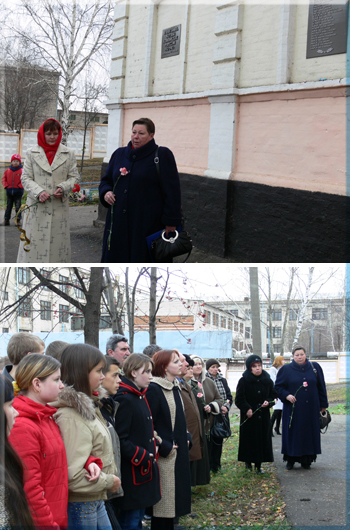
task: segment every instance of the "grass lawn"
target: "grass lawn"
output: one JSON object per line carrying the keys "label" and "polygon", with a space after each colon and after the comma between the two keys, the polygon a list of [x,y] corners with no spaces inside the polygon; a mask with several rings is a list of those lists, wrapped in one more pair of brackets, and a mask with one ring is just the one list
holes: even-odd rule
{"label": "grass lawn", "polygon": [[244,463],[237,462],[237,458],[239,435],[238,426],[231,427],[233,435],[224,445],[222,460],[222,470],[212,477],[210,485],[193,487],[192,504],[192,512],[197,514],[196,519],[188,516],[180,518],[180,524],[192,530],[202,530],[230,528],[240,529],[247,528],[251,529],[256,528],[267,530],[288,529],[292,528],[286,523],[285,504],[279,493],[279,485],[273,464],[263,464],[264,474],[258,475],[245,469]]}

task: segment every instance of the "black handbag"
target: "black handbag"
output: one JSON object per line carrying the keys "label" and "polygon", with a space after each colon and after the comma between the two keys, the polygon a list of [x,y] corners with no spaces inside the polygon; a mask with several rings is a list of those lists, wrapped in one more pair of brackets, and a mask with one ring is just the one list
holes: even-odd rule
{"label": "black handbag", "polygon": [[185,231],[175,231],[175,237],[165,238],[165,230],[163,230],[161,236],[151,242],[151,254],[154,262],[167,262],[172,261],[173,258],[188,253],[188,254],[184,262],[187,260],[191,253],[192,249],[192,241],[190,235]]}
{"label": "black handbag", "polygon": [[[324,413],[320,412],[320,432],[323,434],[327,431],[329,423],[332,421],[331,415],[327,409],[323,412]],[[322,431],[322,429],[325,429],[325,431]]]}
{"label": "black handbag", "polygon": [[218,438],[229,438],[231,435],[231,431],[230,422],[228,414],[217,414],[219,415],[214,415],[213,423],[211,429],[211,435]]}

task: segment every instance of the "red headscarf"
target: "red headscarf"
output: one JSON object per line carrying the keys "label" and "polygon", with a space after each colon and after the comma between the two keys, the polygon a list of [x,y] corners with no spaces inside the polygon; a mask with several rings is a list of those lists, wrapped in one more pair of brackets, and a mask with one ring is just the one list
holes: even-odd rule
{"label": "red headscarf", "polygon": [[38,131],[38,145],[42,147],[46,154],[49,164],[51,165],[53,161],[62,138],[62,129],[60,124],[57,120],[49,119],[57,123],[59,130],[59,134],[56,143],[52,145],[47,144],[45,139],[44,128],[45,123],[50,120],[46,120],[40,127]]}

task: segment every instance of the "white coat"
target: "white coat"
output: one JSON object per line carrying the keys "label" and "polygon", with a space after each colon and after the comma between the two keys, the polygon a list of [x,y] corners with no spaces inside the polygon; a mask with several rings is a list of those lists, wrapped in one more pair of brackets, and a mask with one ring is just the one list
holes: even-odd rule
{"label": "white coat", "polygon": [[[79,182],[81,177],[78,172],[74,151],[61,144],[60,143],[51,166],[42,147],[36,146],[27,151],[22,177],[23,188],[27,193],[27,205],[31,206],[29,211],[25,210],[23,216],[23,228],[26,232],[27,237],[31,244],[25,247],[31,249],[28,253],[24,249],[24,242],[20,242],[17,263],[47,263],[51,262],[66,263],[71,261],[69,221],[69,203],[68,196],[75,184]],[[63,197],[58,199],[53,198],[43,203],[32,205],[38,201],[38,197],[43,190],[52,195],[58,186],[63,189]]]}
{"label": "white coat", "polygon": [[[277,375],[279,369],[273,366],[272,365],[269,371],[270,378],[272,379],[273,383],[275,383]],[[282,410],[283,408],[283,404],[281,400],[279,399],[278,399],[276,404],[273,407],[274,410]]]}

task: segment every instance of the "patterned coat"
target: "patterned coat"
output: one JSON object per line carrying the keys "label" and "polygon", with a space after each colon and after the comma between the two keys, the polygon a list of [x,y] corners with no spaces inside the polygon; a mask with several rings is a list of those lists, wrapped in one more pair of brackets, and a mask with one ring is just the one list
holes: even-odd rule
{"label": "patterned coat", "polygon": [[[173,518],[188,514],[191,510],[191,488],[188,440],[191,436],[187,433],[186,422],[178,379],[174,379],[174,384],[164,378],[154,377],[147,390],[146,396],[152,412],[153,421],[155,430],[162,440],[159,450],[158,464],[160,471],[162,499],[152,508],[154,517]],[[174,441],[179,448],[172,451]]]}
{"label": "patterned coat", "polygon": [[23,227],[31,244],[25,248],[30,248],[30,252],[24,252],[24,242],[21,241],[17,259],[17,263],[37,263],[48,262],[66,263],[71,261],[69,222],[69,205],[68,196],[74,185],[80,181],[80,176],[78,172],[74,151],[61,144],[57,150],[55,158],[50,166],[43,148],[39,146],[34,147],[27,151],[22,177],[23,186],[28,195],[26,204],[30,206],[38,201],[39,194],[44,190],[52,196],[57,187],[62,187],[64,194],[60,199],[52,198],[44,203],[39,203],[24,212],[23,217]]}

